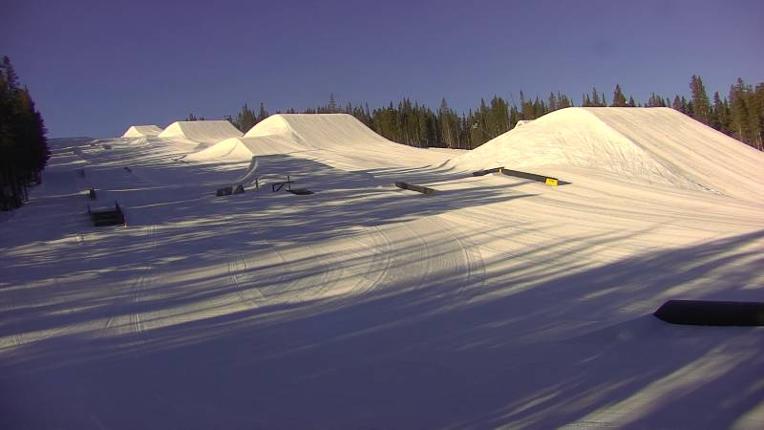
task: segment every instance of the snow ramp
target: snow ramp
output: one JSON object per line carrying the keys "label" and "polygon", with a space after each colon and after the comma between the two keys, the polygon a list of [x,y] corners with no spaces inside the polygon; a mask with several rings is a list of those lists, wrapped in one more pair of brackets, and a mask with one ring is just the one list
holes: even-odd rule
{"label": "snow ramp", "polygon": [[159,127],[155,125],[135,125],[128,128],[122,136],[124,138],[130,138],[151,137],[158,136],[163,130]]}
{"label": "snow ramp", "polygon": [[345,148],[349,145],[358,145],[379,144],[387,146],[391,144],[399,145],[377,134],[354,117],[347,114],[280,114],[271,116],[256,125],[246,133],[244,137],[255,137],[275,135],[282,135],[291,136],[295,142],[301,143],[306,149],[331,148],[339,146]]}
{"label": "snow ramp", "polygon": [[228,139],[186,158],[192,161],[215,160],[224,159],[234,161],[247,161],[253,156],[281,154],[300,154],[342,168],[353,170],[371,166],[392,165],[403,159],[409,162],[427,164],[432,163],[434,158],[442,162],[447,156],[393,142],[377,134],[353,116],[345,114],[279,114],[270,116],[253,127],[242,138]]}
{"label": "snow ramp", "polygon": [[248,137],[235,137],[224,140],[216,144],[198,152],[188,155],[185,159],[189,161],[229,161],[233,162],[238,161],[247,161],[256,156],[261,156],[281,154],[288,154],[307,150],[305,146],[295,142],[291,136],[285,135],[268,135],[270,136]]}
{"label": "snow ramp", "polygon": [[225,139],[242,136],[242,133],[229,122],[225,120],[204,120],[202,121],[177,121],[168,126],[158,137],[167,139],[186,140],[201,143],[205,143],[209,144],[216,143]]}
{"label": "snow ramp", "polygon": [[447,159],[447,155],[438,155],[424,149],[401,144],[391,141],[376,133],[353,116],[346,114],[283,114],[271,116],[256,125],[246,133],[245,137],[252,138],[282,136],[322,162],[341,168],[349,170],[387,166],[393,166],[417,164],[430,164]]}
{"label": "snow ramp", "polygon": [[669,108],[586,108],[572,107],[553,112],[521,127],[514,129],[451,161],[456,168],[476,170],[501,165],[551,175],[564,175],[566,168],[583,168],[616,175],[620,179],[675,187],[685,189],[709,191],[750,200],[761,201],[764,196],[760,186],[764,179],[764,154],[681,113]]}

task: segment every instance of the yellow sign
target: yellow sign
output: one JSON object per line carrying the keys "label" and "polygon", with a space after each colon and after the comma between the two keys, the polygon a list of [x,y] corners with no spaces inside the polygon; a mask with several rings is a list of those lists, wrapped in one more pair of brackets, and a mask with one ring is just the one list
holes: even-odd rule
{"label": "yellow sign", "polygon": [[549,186],[558,186],[558,180],[554,178],[546,178],[545,184]]}

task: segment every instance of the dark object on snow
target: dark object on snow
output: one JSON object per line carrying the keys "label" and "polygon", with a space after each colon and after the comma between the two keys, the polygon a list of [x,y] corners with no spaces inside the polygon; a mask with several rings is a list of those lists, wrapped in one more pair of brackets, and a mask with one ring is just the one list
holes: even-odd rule
{"label": "dark object on snow", "polygon": [[294,189],[288,189],[287,191],[293,194],[298,195],[310,195],[315,193],[307,189],[301,188],[296,188]]}
{"label": "dark object on snow", "polygon": [[124,225],[125,221],[124,214],[119,205],[116,201],[114,209],[106,209],[92,210],[88,204],[88,213],[95,227],[103,226]]}
{"label": "dark object on snow", "polygon": [[287,188],[287,191],[290,191],[292,182],[289,176],[287,176],[287,181],[283,182],[277,182],[272,184],[272,192],[276,192],[281,190],[286,184]]}
{"label": "dark object on snow", "polygon": [[570,184],[570,182],[563,181],[553,177],[549,177],[532,173],[524,172],[508,169],[502,167],[499,171],[503,174],[509,176],[522,178],[544,183],[551,186],[564,185]]}
{"label": "dark object on snow", "polygon": [[245,192],[245,190],[242,184],[240,184],[236,186],[233,191],[233,194],[240,194]]}
{"label": "dark object on snow", "polygon": [[94,188],[90,188],[88,191],[88,195],[90,200],[96,200],[96,192]]}
{"label": "dark object on snow", "polygon": [[496,173],[500,172],[503,168],[504,167],[498,167],[494,168],[481,170],[476,171],[471,174],[474,176],[483,176],[492,173]]}
{"label": "dark object on snow", "polygon": [[760,302],[703,301],[699,300],[668,300],[653,314],[658,318],[666,322],[676,324],[722,326],[764,326],[764,303]]}
{"label": "dark object on snow", "polygon": [[419,192],[425,194],[431,194],[435,192],[435,190],[431,188],[423,186],[408,183],[404,182],[396,182],[395,185],[399,188]]}
{"label": "dark object on snow", "polygon": [[216,196],[220,197],[221,196],[227,196],[232,194],[233,192],[233,187],[229,186],[227,187],[221,188],[216,190]]}
{"label": "dark object on snow", "polygon": [[124,170],[126,170],[128,172],[132,172],[131,168],[130,168],[126,166],[125,165]]}
{"label": "dark object on snow", "polygon": [[103,144],[102,146],[103,148],[108,150],[112,149],[112,145],[108,144]]}
{"label": "dark object on snow", "polygon": [[86,176],[85,171],[84,169],[79,169],[77,170],[78,176],[83,177],[85,177]]}

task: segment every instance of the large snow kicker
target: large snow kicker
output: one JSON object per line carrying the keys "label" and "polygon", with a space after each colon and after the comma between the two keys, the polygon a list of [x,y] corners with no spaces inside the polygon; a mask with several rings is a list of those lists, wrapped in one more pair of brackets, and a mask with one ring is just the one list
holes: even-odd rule
{"label": "large snow kicker", "polygon": [[360,167],[369,162],[376,163],[393,163],[403,157],[413,161],[422,156],[422,150],[393,142],[377,134],[351,115],[345,114],[277,114],[267,118],[253,127],[241,138],[228,139],[195,154],[187,156],[187,160],[212,160],[221,159],[241,161],[249,160],[253,156],[314,152],[320,159],[320,153],[332,152],[332,162]]}
{"label": "large snow kicker", "polygon": [[229,122],[225,120],[205,120],[203,121],[177,121],[168,126],[158,137],[179,140],[187,140],[199,143],[203,143],[212,144],[228,138],[239,137],[243,134],[238,130]]}
{"label": "large snow kicker", "polygon": [[751,200],[761,200],[764,196],[760,186],[764,179],[764,154],[681,113],[669,108],[576,108],[555,111],[521,127],[516,128],[453,160],[453,164],[464,169],[479,169],[501,165],[511,168],[532,168],[550,175],[562,175],[568,168],[581,168],[614,175],[621,179],[688,189],[704,190]]}
{"label": "large snow kicker", "polygon": [[124,138],[132,138],[149,137],[158,136],[163,130],[159,127],[155,125],[135,125],[128,128],[122,136]]}
{"label": "large snow kicker", "polygon": [[285,135],[274,135],[270,136],[250,137],[233,137],[219,142],[214,145],[189,155],[184,159],[190,161],[217,161],[221,160],[230,161],[246,161],[250,159],[254,156],[261,156],[281,154],[286,154],[308,150],[305,146],[295,141],[291,136]]}
{"label": "large snow kicker", "polygon": [[327,149],[339,146],[345,148],[349,145],[357,145],[382,144],[386,146],[394,143],[377,134],[351,115],[345,114],[287,114],[285,115],[274,115],[269,117],[256,125],[246,133],[244,137],[257,137],[275,135],[287,135],[292,137],[295,142],[300,142],[307,148],[320,148]]}

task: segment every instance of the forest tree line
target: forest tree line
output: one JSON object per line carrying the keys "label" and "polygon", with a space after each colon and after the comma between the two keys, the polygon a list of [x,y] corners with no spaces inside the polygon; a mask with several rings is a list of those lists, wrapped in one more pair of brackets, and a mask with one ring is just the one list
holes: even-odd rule
{"label": "forest tree line", "polygon": [[[572,98],[559,92],[551,92],[546,98],[528,97],[521,91],[519,95],[519,103],[510,102],[497,95],[489,100],[481,99],[479,105],[461,114],[449,106],[444,97],[436,110],[407,98],[386,106],[370,109],[368,105],[338,104],[332,94],[327,104],[299,111],[291,108],[282,113],[346,113],[354,116],[377,133],[393,141],[417,147],[444,147],[458,149],[473,149],[515,127],[519,120],[533,120],[550,112],[575,105]],[[690,95],[689,99],[682,95],[675,95],[673,99],[652,93],[645,103],[636,102],[633,96],[626,96],[619,83],[614,89],[610,98],[596,88],[581,96],[580,107],[670,107],[688,115],[709,126],[760,150],[764,150],[764,83],[759,83],[755,87],[739,79],[731,86],[728,94],[723,96],[717,91],[709,98],[701,77],[693,74],[689,83]],[[270,114],[261,102],[256,112],[245,104],[238,114],[225,117],[244,133]],[[198,119],[192,114],[186,119]]]}
{"label": "forest tree line", "polygon": [[38,112],[27,88],[20,85],[19,79],[8,57],[4,56],[0,65],[0,210],[8,210],[20,207],[28,198],[28,186],[41,183],[41,174],[50,156],[43,119],[40,113]]}

